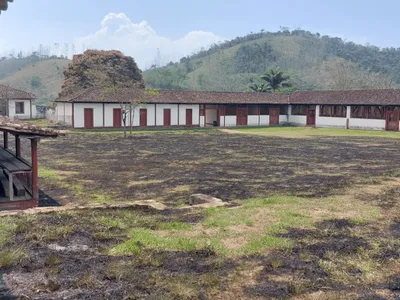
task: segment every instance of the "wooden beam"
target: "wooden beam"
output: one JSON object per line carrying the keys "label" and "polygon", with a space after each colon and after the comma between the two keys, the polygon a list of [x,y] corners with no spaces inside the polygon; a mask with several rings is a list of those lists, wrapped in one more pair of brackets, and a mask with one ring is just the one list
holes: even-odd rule
{"label": "wooden beam", "polygon": [[15,135],[15,150],[16,156],[17,158],[21,158],[21,142],[20,137],[19,135]]}
{"label": "wooden beam", "polygon": [[32,138],[31,141],[31,146],[32,174],[32,195],[34,200],[38,200],[39,195],[38,186],[38,151],[37,147],[39,139],[37,138]]}
{"label": "wooden beam", "polygon": [[10,148],[8,146],[8,140],[9,142],[8,136],[8,132],[3,132],[4,142],[4,148],[6,149]]}
{"label": "wooden beam", "polygon": [[[75,111],[73,110],[75,110],[74,105],[74,103],[72,103],[72,128],[75,128],[75,116],[74,115]],[[65,110],[65,105],[64,108]]]}

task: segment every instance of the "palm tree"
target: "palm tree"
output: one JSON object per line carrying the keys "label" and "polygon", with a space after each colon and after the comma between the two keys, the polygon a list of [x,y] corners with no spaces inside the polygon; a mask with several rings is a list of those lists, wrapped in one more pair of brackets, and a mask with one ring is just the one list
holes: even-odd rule
{"label": "palm tree", "polygon": [[292,85],[288,82],[290,78],[290,77],[286,75],[282,74],[284,73],[278,69],[271,69],[263,75],[261,77],[262,80],[266,81],[267,86],[269,87],[273,94],[277,91],[279,92],[281,88],[285,87],[289,87]]}
{"label": "palm tree", "polygon": [[268,84],[264,83],[259,84],[255,83],[254,83],[249,86],[249,90],[253,92],[271,92],[271,89]]}

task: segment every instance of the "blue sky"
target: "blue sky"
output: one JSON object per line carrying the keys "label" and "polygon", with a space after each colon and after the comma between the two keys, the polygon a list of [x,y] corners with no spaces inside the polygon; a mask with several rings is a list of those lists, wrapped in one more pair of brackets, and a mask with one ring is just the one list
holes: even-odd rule
{"label": "blue sky", "polygon": [[88,47],[103,48],[119,48],[128,54],[135,55],[142,66],[149,64],[160,48],[162,60],[177,59],[179,56],[189,54],[218,40],[228,39],[264,29],[268,31],[277,31],[281,25],[293,29],[298,27],[315,32],[337,36],[363,44],[368,43],[383,47],[391,46],[400,47],[400,37],[396,29],[400,27],[400,19],[398,15],[400,8],[400,1],[392,0],[382,0],[378,2],[370,0],[292,0],[280,1],[260,0],[208,0],[198,1],[176,0],[165,1],[107,0],[15,0],[10,6],[9,10],[0,16],[0,54],[11,48],[28,50],[40,44],[53,45],[57,43],[75,43],[77,53]]}

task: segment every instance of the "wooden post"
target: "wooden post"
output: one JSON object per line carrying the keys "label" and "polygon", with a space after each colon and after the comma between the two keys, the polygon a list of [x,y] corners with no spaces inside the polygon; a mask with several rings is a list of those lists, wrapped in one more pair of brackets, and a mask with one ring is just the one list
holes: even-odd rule
{"label": "wooden post", "polygon": [[21,144],[20,137],[19,135],[15,135],[15,149],[17,158],[21,158]]}
{"label": "wooden post", "polygon": [[8,149],[8,132],[3,132],[4,142],[4,149]]}
{"label": "wooden post", "polygon": [[34,200],[38,200],[38,159],[37,146],[39,139],[40,138],[32,138],[31,141],[31,150],[32,170],[32,195]]}

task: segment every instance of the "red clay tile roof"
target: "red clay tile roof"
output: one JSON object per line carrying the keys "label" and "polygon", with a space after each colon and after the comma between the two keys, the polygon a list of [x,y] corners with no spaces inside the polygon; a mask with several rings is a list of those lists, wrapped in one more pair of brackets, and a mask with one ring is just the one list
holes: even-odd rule
{"label": "red clay tile roof", "polygon": [[0,100],[3,100],[7,98],[9,100],[31,100],[36,98],[35,95],[27,92],[16,89],[3,85],[0,84]]}
{"label": "red clay tile roof", "polygon": [[374,90],[356,90],[334,91],[295,91],[290,97],[290,104],[315,104],[360,105],[400,105],[400,89],[376,89]]}
{"label": "red clay tile roof", "polygon": [[[146,95],[144,102],[149,103],[153,103],[200,104],[204,103],[208,104],[253,103],[288,104],[289,95],[274,94],[266,93],[234,92],[218,92],[196,91],[170,90],[160,90],[157,95]],[[143,90],[123,88],[114,93],[110,93],[100,88],[94,88],[69,96],[57,99],[56,102],[98,102],[111,103],[127,101],[125,102],[131,101],[133,94],[137,97],[143,97]]]}

